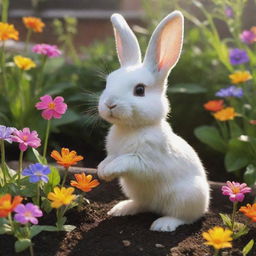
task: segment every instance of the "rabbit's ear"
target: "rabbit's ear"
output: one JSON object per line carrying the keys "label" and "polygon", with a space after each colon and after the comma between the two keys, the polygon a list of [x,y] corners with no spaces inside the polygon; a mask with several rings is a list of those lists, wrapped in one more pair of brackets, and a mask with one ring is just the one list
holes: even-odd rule
{"label": "rabbit's ear", "polygon": [[184,19],[182,13],[178,11],[174,11],[163,19],[160,23],[156,28],[151,37],[146,53],[144,61],[144,65],[152,71],[158,73],[159,78],[164,78],[168,75],[170,70],[174,67],[178,60],[180,56],[181,51],[183,42],[183,35]]}
{"label": "rabbit's ear", "polygon": [[135,35],[130,28],[125,20],[122,15],[116,13],[111,16],[111,21],[113,25],[115,37],[116,45],[119,61],[121,65],[122,66],[126,66],[133,65],[141,63],[141,53],[139,45],[137,39]]}

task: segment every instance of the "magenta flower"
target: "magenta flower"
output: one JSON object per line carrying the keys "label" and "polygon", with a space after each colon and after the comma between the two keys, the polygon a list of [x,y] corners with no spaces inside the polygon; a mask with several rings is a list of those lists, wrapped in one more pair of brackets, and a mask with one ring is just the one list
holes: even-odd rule
{"label": "magenta flower", "polygon": [[23,204],[19,204],[15,209],[16,214],[14,216],[15,221],[16,221],[22,224],[26,224],[30,222],[30,223],[34,224],[38,224],[38,219],[36,218],[43,216],[43,214],[39,207],[38,206],[31,203],[27,203],[26,205]]}
{"label": "magenta flower", "polygon": [[230,200],[230,201],[235,202],[242,202],[244,198],[244,194],[246,193],[250,193],[251,192],[251,188],[246,185],[248,184],[244,183],[241,184],[237,182],[232,181],[234,182],[227,181],[225,186],[222,186],[222,194],[224,195],[228,195]]}
{"label": "magenta flower", "polygon": [[42,117],[47,120],[51,120],[53,118],[60,119],[67,109],[67,104],[64,103],[64,98],[60,96],[56,96],[53,100],[51,96],[47,95],[40,97],[40,99],[41,101],[36,104],[35,107],[39,110],[43,110],[42,113]]}
{"label": "magenta flower", "polygon": [[41,145],[41,141],[39,137],[38,139],[38,133],[35,131],[30,132],[30,130],[29,128],[25,128],[22,130],[15,130],[12,136],[12,140],[13,142],[17,142],[19,143],[19,147],[21,151],[26,151],[28,147],[29,146],[33,148],[36,148],[40,146]]}
{"label": "magenta flower", "polygon": [[234,15],[233,10],[232,8],[228,6],[228,7],[225,8],[225,15],[230,18],[233,17],[233,13]]}
{"label": "magenta flower", "polygon": [[243,42],[247,44],[251,44],[255,41],[256,37],[256,35],[252,32],[254,31],[248,30],[244,30],[240,36],[240,38]]}
{"label": "magenta flower", "polygon": [[61,52],[56,45],[42,44],[39,44],[35,45],[32,49],[32,51],[38,54],[44,55],[50,57],[48,58],[52,58],[57,57],[61,55]]}

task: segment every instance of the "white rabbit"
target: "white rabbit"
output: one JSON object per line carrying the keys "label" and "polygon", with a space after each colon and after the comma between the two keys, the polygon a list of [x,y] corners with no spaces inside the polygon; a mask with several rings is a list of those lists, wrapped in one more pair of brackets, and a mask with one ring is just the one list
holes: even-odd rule
{"label": "white rabbit", "polygon": [[174,231],[178,226],[196,221],[207,211],[209,203],[209,187],[204,169],[198,155],[188,143],[174,133],[166,120],[169,109],[169,104],[166,96],[167,78],[170,71],[178,61],[181,52],[183,39],[183,16],[181,12],[174,11],[163,19],[154,32],[149,43],[144,60],[142,63],[140,49],[137,39],[122,16],[114,13],[111,18],[114,29],[118,56],[121,65],[119,69],[108,75],[105,89],[100,98],[98,108],[101,117],[113,124],[108,134],[106,142],[107,156],[98,166],[98,176],[107,182],[119,176],[122,190],[129,199],[122,201],[113,207],[107,214],[117,216],[131,215],[147,211],[152,211],[163,216],[153,222],[150,229],[156,231]]}

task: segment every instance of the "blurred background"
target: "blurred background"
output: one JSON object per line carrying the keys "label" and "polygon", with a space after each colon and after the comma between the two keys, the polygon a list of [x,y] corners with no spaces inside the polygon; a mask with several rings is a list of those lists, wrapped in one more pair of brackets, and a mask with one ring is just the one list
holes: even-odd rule
{"label": "blurred background", "polygon": [[[71,0],[11,0],[10,5],[8,22],[13,24],[20,33],[19,43],[8,45],[12,51],[21,51],[24,47],[23,43],[26,39],[27,31],[22,22],[22,16],[33,16],[41,18],[46,25],[42,33],[33,33],[30,42],[31,46],[36,43],[43,43],[56,44],[64,53],[61,58],[57,58],[51,61],[46,68],[44,82],[52,88],[51,94],[63,96],[69,107],[69,114],[64,118],[56,121],[53,132],[50,137],[50,148],[68,147],[85,156],[84,166],[89,167],[95,167],[105,156],[104,141],[109,125],[97,116],[97,99],[104,87],[106,74],[119,67],[115,49],[112,27],[110,21],[111,13],[118,12],[123,15],[137,36],[144,54],[151,34],[158,22],[167,14],[178,8],[185,14],[185,37],[184,46],[180,61],[171,73],[169,79],[168,97],[171,103],[171,112],[169,121],[176,133],[184,138],[196,149],[208,171],[210,180],[220,180],[224,181],[234,175],[225,171],[223,154],[202,143],[194,134],[194,129],[202,125],[213,125],[214,119],[202,106],[209,100],[217,89],[230,84],[228,77],[230,70],[229,64],[221,57],[220,48],[213,43],[212,36],[217,34],[219,41],[233,44],[229,40],[235,33],[239,22],[240,29],[251,27],[255,21],[256,6],[253,0],[248,1],[240,0],[231,1],[209,0],[196,1],[174,0]],[[26,124],[43,134],[44,126],[38,120],[37,110],[26,119]],[[13,146],[9,146],[9,160],[17,159],[18,153]],[[15,124],[15,120],[8,120],[8,110],[2,110],[2,122]],[[243,10],[234,9],[239,7],[238,2],[242,3]],[[228,14],[229,7],[233,13]],[[214,28],[210,22],[214,22]]]}

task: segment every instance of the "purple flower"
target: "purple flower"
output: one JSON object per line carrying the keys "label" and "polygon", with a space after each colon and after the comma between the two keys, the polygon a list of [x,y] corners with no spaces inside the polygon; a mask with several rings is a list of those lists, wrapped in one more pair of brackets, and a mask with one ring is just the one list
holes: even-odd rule
{"label": "purple flower", "polygon": [[253,43],[255,41],[256,37],[256,35],[252,32],[254,31],[248,30],[244,30],[240,36],[240,38],[244,43],[249,44]]}
{"label": "purple flower", "polygon": [[38,54],[44,55],[49,57],[50,58],[57,57],[61,55],[61,52],[56,45],[42,44],[39,44],[35,45],[32,49],[32,51]]}
{"label": "purple flower", "polygon": [[12,140],[13,142],[17,142],[19,143],[19,147],[21,151],[26,151],[28,147],[29,146],[35,148],[39,147],[41,145],[41,141],[39,137],[38,139],[38,133],[35,131],[30,132],[30,130],[29,128],[25,128],[22,130],[15,130],[12,136]]}
{"label": "purple flower", "polygon": [[235,202],[242,202],[244,198],[244,194],[246,193],[250,193],[251,192],[251,188],[246,185],[248,184],[244,183],[241,184],[237,182],[232,181],[234,182],[227,181],[226,184],[227,184],[226,186],[222,186],[222,194],[224,195],[228,195],[230,200],[230,201]]}
{"label": "purple flower", "polygon": [[231,18],[232,16],[233,18],[233,9],[230,7],[226,7],[225,12],[225,14],[226,16]]}
{"label": "purple flower", "polygon": [[229,55],[231,64],[233,65],[237,65],[245,63],[249,61],[249,58],[246,51],[241,49],[236,48],[231,50],[230,49],[230,53]]}
{"label": "purple flower", "polygon": [[40,164],[41,163],[35,163],[37,164],[32,164],[30,165],[22,171],[22,175],[25,176],[29,176],[29,181],[32,183],[36,183],[40,181],[47,183],[49,179],[47,175],[50,174],[50,170],[48,166]]}
{"label": "purple flower", "polygon": [[0,126],[0,140],[4,140],[10,143],[12,143],[12,135],[13,133],[16,129],[12,127],[8,127],[1,125]]}
{"label": "purple flower", "polygon": [[16,213],[14,217],[15,221],[16,221],[22,224],[26,224],[29,222],[33,224],[38,224],[37,216],[38,217],[44,216],[43,215],[43,214],[41,210],[40,210],[38,206],[31,203],[27,203],[26,205],[22,204],[19,204],[14,210]]}
{"label": "purple flower", "polygon": [[220,89],[215,95],[215,96],[222,97],[232,97],[241,98],[243,96],[243,92],[242,88],[236,88],[238,87],[231,85],[233,86],[228,86],[230,87]]}

